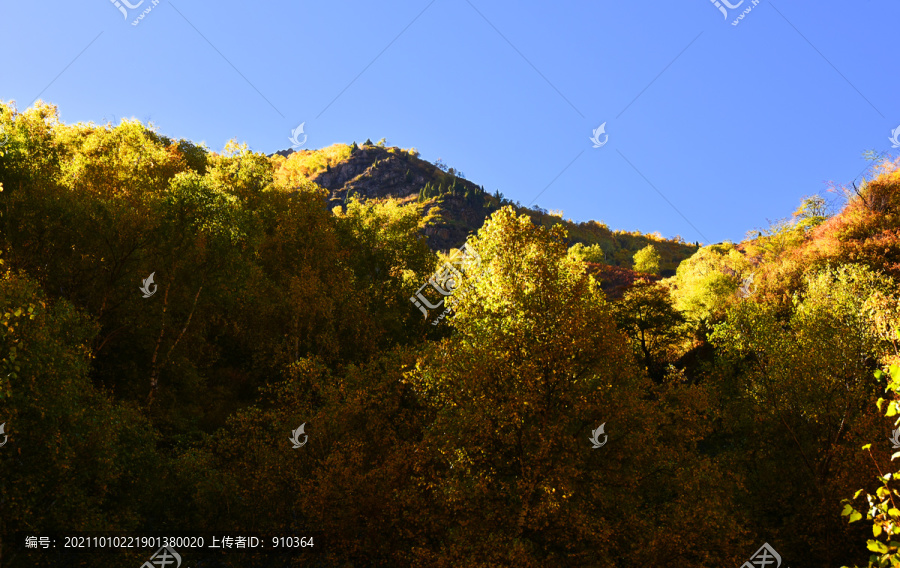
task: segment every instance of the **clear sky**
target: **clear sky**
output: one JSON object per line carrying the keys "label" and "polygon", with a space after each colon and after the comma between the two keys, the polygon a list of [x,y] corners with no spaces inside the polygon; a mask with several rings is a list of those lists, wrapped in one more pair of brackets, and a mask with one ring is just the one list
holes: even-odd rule
{"label": "clear sky", "polygon": [[[498,189],[512,200],[564,211],[565,218],[603,220],[613,229],[641,230],[699,242],[738,241],[749,231],[791,214],[805,195],[825,194],[829,181],[846,184],[860,177],[867,165],[863,151],[899,153],[888,139],[900,123],[900,73],[898,69],[900,3],[896,0],[744,2],[734,10],[709,0],[627,2],[610,0],[575,1],[399,0],[386,2],[279,0],[268,2],[144,0],[135,10],[111,0],[80,2],[5,0],[0,7],[0,98],[24,110],[38,98],[58,105],[63,122],[117,123],[124,117],[153,123],[163,135],[202,142],[219,152],[232,137],[265,154],[290,147],[291,131],[304,122],[305,149],[385,137],[389,145],[417,148],[425,160],[441,159],[492,193]],[[605,130],[596,149],[589,137],[604,122]]]}

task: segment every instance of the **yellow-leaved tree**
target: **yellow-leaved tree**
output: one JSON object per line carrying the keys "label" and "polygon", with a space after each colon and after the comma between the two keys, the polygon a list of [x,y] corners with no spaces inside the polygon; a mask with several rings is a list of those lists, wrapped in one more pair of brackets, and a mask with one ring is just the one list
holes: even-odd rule
{"label": "yellow-leaved tree", "polygon": [[669,375],[664,385],[655,387],[633,360],[628,340],[617,331],[612,310],[581,262],[568,256],[564,229],[534,226],[529,218],[505,207],[493,215],[470,244],[481,258],[481,265],[466,272],[460,289],[470,289],[456,305],[452,336],[422,349],[416,368],[406,376],[435,418],[425,429],[420,453],[427,458],[416,485],[434,488],[429,520],[442,528],[428,546],[417,549],[416,566],[627,566],[662,565],[680,556],[737,561],[742,530],[728,514],[728,483],[715,461],[696,452],[696,442],[709,431],[709,417],[700,418],[709,403],[705,389],[686,385],[677,372]]}

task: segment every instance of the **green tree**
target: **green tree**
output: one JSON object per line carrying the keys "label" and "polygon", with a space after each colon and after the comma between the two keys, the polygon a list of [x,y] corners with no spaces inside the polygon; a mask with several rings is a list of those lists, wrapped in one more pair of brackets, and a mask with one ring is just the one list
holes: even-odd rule
{"label": "green tree", "polygon": [[824,198],[818,195],[814,195],[803,199],[801,205],[793,214],[797,226],[806,230],[811,229],[821,224],[829,217],[828,212],[828,208]]}
{"label": "green tree", "polygon": [[660,255],[655,246],[651,244],[638,251],[634,255],[634,269],[639,272],[643,272],[651,274],[658,274],[659,271]]}
{"label": "green tree", "polygon": [[[808,273],[803,290],[796,292],[791,312],[785,319],[777,305],[747,301],[739,302],[729,308],[726,320],[716,326],[711,338],[721,358],[715,378],[722,387],[722,414],[736,416],[729,425],[738,463],[745,455],[756,455],[757,465],[746,473],[747,491],[767,496],[767,500],[752,500],[747,506],[754,523],[783,544],[779,551],[786,556],[802,555],[815,565],[832,565],[849,561],[855,538],[854,532],[838,524],[827,504],[838,502],[849,488],[864,483],[869,475],[867,464],[855,449],[865,441],[865,432],[877,427],[878,416],[867,405],[875,386],[869,366],[880,355],[880,339],[871,324],[866,303],[869,295],[876,290],[887,292],[894,286],[862,266],[847,266]],[[810,540],[830,541],[831,546],[809,548]],[[781,520],[774,524],[769,520],[776,511]],[[793,480],[789,487],[783,483],[785,477]]]}
{"label": "green tree", "polygon": [[[417,400],[402,372],[416,363],[413,349],[392,349],[379,354],[367,363],[334,370],[317,358],[303,358],[288,366],[282,379],[264,388],[261,403],[235,412],[220,433],[180,460],[179,481],[194,490],[189,499],[198,515],[192,521],[205,530],[324,531],[329,543],[319,556],[325,566],[367,565],[415,566],[410,554],[430,539],[432,490],[412,482],[428,464],[422,460],[422,426],[432,416]],[[301,449],[293,449],[287,436],[303,423],[308,441]],[[244,554],[230,566],[245,566]]]}
{"label": "green tree", "polygon": [[[174,508],[162,501],[154,502],[154,496],[173,489],[165,480],[170,461],[156,452],[157,435],[148,420],[134,406],[113,400],[110,394],[93,386],[89,377],[92,340],[97,331],[96,322],[66,301],[51,301],[32,279],[6,272],[0,276],[0,390],[0,421],[5,422],[5,444],[0,453],[0,496],[4,514],[0,515],[0,537],[5,543],[3,560],[13,565],[56,566],[48,555],[27,557],[10,546],[14,531],[50,532],[55,531],[147,530],[143,520],[153,515],[161,519]],[[133,553],[122,561],[139,562]],[[101,561],[79,566],[101,566]]]}
{"label": "green tree", "polygon": [[[687,317],[697,323],[714,321],[724,316],[726,308],[736,300],[743,277],[750,274],[752,265],[730,242],[703,247],[688,259],[680,263],[674,276],[671,280],[675,302],[675,307]],[[761,279],[755,279],[756,284]]]}
{"label": "green tree", "polygon": [[419,234],[423,226],[422,218],[416,209],[402,206],[395,200],[365,203],[351,200],[345,210],[337,216],[336,234],[342,250],[346,256],[345,264],[352,272],[354,289],[372,308],[368,310],[371,323],[378,328],[365,334],[372,339],[381,341],[380,348],[388,348],[388,343],[405,343],[421,324],[420,313],[412,308],[409,298],[434,269],[435,257]]}
{"label": "green tree", "polygon": [[585,246],[581,243],[577,243],[569,248],[569,255],[585,262],[596,263],[604,263],[606,256],[604,251],[600,244]]}
{"label": "green tree", "polygon": [[662,382],[670,358],[667,356],[677,342],[685,337],[685,319],[674,307],[667,288],[659,284],[645,281],[638,281],[624,293],[623,297],[615,305],[617,325],[630,339],[638,359],[655,381]]}

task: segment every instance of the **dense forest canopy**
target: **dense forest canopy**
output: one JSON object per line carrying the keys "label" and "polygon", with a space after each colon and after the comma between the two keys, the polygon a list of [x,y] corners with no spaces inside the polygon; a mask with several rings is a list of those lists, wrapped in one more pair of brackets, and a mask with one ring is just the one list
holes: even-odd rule
{"label": "dense forest canopy", "polygon": [[[54,106],[40,102],[23,112],[0,103],[0,419],[7,442],[0,448],[0,566],[139,566],[148,551],[66,556],[25,552],[13,545],[16,531],[319,531],[320,551],[273,558],[248,553],[209,558],[185,551],[194,566],[739,567],[766,542],[792,567],[900,566],[891,441],[900,384],[900,161],[882,161],[872,179],[847,189],[841,210],[829,213],[818,195],[804,200],[793,217],[749,234],[745,242],[701,246],[562,221],[562,214],[519,208],[446,170],[407,198],[353,196],[347,189],[372,186],[370,178],[323,178],[357,156],[357,144],[314,153],[264,156],[232,141],[221,154],[186,140],[173,140],[134,120],[114,125],[62,124]],[[478,265],[457,271],[457,250],[433,252],[426,237],[434,206],[451,222],[454,202],[482,223],[452,247],[473,251]],[[381,144],[362,147],[387,152],[411,172],[404,184],[429,169],[414,150],[398,152]],[[288,438],[303,424],[307,440],[297,449]],[[617,279],[617,294],[604,292],[606,278]]]}

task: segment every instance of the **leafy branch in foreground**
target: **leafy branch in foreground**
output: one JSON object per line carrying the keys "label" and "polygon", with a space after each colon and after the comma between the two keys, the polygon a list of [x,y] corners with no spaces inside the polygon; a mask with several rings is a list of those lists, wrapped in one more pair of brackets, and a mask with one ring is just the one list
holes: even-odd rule
{"label": "leafy branch in foreground", "polygon": [[[891,486],[900,472],[884,473],[873,455],[873,460],[879,472],[878,479],[882,484],[873,495],[866,493],[865,498],[868,504],[866,519],[873,521],[872,529],[874,538],[867,541],[867,548],[875,554],[870,555],[868,568],[900,567],[900,542],[894,539],[896,535],[900,535],[900,507],[896,498],[900,498],[900,492]],[[900,365],[892,364],[887,369],[886,373],[879,370],[874,373],[879,380],[885,375],[889,378],[886,390],[893,393],[900,393]],[[851,500],[846,499],[842,501],[845,505],[841,515],[849,517],[849,523],[857,522],[863,515],[851,505]],[[900,425],[900,400],[889,400],[886,417],[896,417],[895,426]],[[877,404],[880,411],[887,399],[879,398]],[[860,489],[854,495],[853,500],[858,499],[864,490]],[[871,453],[871,444],[866,444],[862,449]],[[900,456],[900,452],[894,452],[891,457],[891,461]]]}

